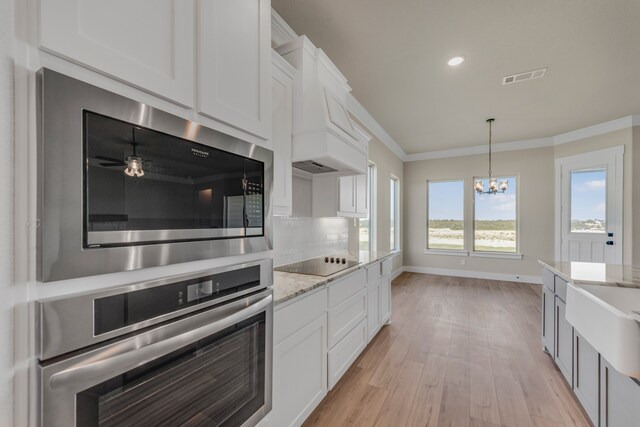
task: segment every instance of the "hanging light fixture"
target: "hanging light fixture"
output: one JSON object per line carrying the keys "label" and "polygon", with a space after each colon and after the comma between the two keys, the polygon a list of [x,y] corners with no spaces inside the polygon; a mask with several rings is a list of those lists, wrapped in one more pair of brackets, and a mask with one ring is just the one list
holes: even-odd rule
{"label": "hanging light fixture", "polygon": [[133,177],[140,177],[144,176],[143,163],[143,158],[136,156],[136,148],[137,144],[135,140],[135,128],[132,128],[132,140],[131,144],[133,148],[133,155],[127,157],[126,163],[127,167],[124,169],[124,173],[128,176]]}
{"label": "hanging light fixture", "polygon": [[498,183],[497,178],[492,178],[492,124],[495,120],[494,118],[490,118],[485,121],[489,124],[489,168],[488,172],[489,176],[489,185],[487,191],[484,190],[484,182],[481,180],[474,180],[474,187],[475,191],[479,194],[495,194],[498,192],[504,193],[508,188],[508,180],[502,180]]}

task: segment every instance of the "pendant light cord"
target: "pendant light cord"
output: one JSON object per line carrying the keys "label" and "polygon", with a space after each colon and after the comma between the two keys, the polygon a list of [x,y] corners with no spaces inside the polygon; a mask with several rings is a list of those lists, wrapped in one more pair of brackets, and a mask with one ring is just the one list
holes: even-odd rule
{"label": "pendant light cord", "polygon": [[489,176],[489,180],[491,180],[492,176],[492,123],[495,119],[491,118],[486,120],[489,124]]}

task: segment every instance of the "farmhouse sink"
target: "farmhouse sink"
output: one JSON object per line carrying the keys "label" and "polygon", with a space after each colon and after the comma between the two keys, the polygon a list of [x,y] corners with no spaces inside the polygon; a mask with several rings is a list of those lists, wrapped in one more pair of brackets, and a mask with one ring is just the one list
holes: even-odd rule
{"label": "farmhouse sink", "polygon": [[636,288],[594,284],[573,283],[569,282],[567,287],[566,306],[566,320],[619,372],[631,377],[640,378],[640,289]]}

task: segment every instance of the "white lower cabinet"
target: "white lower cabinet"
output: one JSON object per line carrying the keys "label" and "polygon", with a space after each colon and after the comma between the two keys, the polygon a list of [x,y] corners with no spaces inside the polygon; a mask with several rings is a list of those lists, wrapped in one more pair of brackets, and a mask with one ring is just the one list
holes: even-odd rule
{"label": "white lower cabinet", "polygon": [[[270,417],[271,426],[283,427],[300,426],[322,400],[329,390],[333,388],[365,348],[369,341],[389,318],[391,302],[390,274],[380,275],[384,271],[379,262],[332,282],[325,288],[313,291],[276,306],[274,310],[273,407]],[[378,280],[372,285],[367,283],[367,278]]]}
{"label": "white lower cabinet", "polygon": [[367,291],[367,304],[368,302],[367,317],[368,341],[371,341],[380,329],[380,301],[379,297],[380,289],[380,281],[368,286]]}
{"label": "white lower cabinet", "polygon": [[352,330],[336,345],[329,351],[328,358],[328,381],[329,389],[333,388],[351,365],[367,345],[367,329],[366,320],[364,319]]}
{"label": "white lower cabinet", "polygon": [[301,425],[307,417],[323,399],[327,392],[327,319],[325,313],[274,347],[273,356],[273,396],[272,425],[280,427]]}
{"label": "white lower cabinet", "polygon": [[328,318],[328,344],[330,348],[336,345],[341,340],[357,325],[367,316],[367,293],[366,288],[362,290],[337,306],[329,311]]}
{"label": "white lower cabinet", "polygon": [[621,427],[640,426],[640,384],[635,380],[620,373],[613,368],[602,356],[600,359],[600,427]]}
{"label": "white lower cabinet", "polygon": [[554,356],[554,361],[566,379],[594,426],[605,427],[619,427],[640,426],[640,381],[619,373],[599,354],[565,318],[565,301],[567,282],[546,269],[543,273],[542,304],[542,345]]}
{"label": "white lower cabinet", "polygon": [[573,387],[573,327],[566,320],[565,314],[566,308],[565,302],[556,295],[555,300],[556,315],[555,322],[555,352],[554,359],[557,365],[571,387]]}
{"label": "white lower cabinet", "polygon": [[574,359],[573,363],[574,391],[593,424],[598,425],[599,407],[599,365],[600,361],[599,353],[576,331],[574,331]]}
{"label": "white lower cabinet", "polygon": [[384,275],[382,278],[379,290],[379,303],[380,307],[379,312],[379,317],[381,325],[389,322],[391,314],[391,280],[390,275]]}

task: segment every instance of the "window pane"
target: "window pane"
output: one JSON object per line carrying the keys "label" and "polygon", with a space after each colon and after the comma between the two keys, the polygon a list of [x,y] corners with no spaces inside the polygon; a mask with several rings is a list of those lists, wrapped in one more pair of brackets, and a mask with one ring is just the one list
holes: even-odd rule
{"label": "window pane", "polygon": [[360,250],[371,251],[373,250],[372,243],[373,245],[374,220],[373,216],[374,216],[373,208],[375,187],[374,174],[374,164],[368,164],[368,188],[367,209],[368,213],[367,217],[360,219],[359,240],[360,243],[359,248]]}
{"label": "window pane", "polygon": [[432,249],[464,250],[464,181],[458,180],[456,181],[428,182],[428,225],[427,248]]}
{"label": "window pane", "polygon": [[606,233],[606,169],[602,168],[598,169],[571,171],[571,232],[584,233]]}
{"label": "window pane", "polygon": [[[516,194],[517,182],[515,176],[510,177],[497,177],[498,181],[508,180],[508,188],[505,193],[489,194],[475,194],[474,251],[505,252],[517,252],[517,219]],[[485,189],[488,185],[488,178],[479,178],[485,182]]]}
{"label": "window pane", "polygon": [[397,179],[391,177],[390,184],[390,250],[398,250],[398,238],[397,234],[398,224],[398,220],[397,216],[398,210],[398,190]]}

